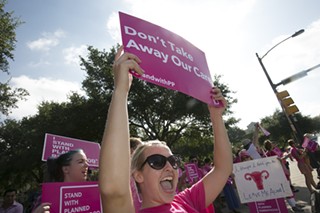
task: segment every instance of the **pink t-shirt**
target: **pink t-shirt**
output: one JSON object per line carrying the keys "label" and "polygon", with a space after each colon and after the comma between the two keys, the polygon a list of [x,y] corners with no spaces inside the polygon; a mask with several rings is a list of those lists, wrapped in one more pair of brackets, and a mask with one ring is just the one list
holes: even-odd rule
{"label": "pink t-shirt", "polygon": [[214,213],[214,208],[212,204],[208,207],[205,206],[205,195],[204,186],[202,181],[199,181],[191,187],[186,189],[175,196],[173,201],[171,203],[149,208],[139,210],[140,213],[155,213],[153,212],[162,213],[191,213],[189,212],[196,213]]}

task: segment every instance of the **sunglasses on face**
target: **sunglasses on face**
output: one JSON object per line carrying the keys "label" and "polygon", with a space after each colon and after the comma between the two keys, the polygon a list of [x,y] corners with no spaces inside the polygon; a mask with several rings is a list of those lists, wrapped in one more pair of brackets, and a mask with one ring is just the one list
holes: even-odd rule
{"label": "sunglasses on face", "polygon": [[166,157],[162,155],[158,154],[153,154],[155,155],[148,156],[141,166],[140,169],[142,169],[145,164],[148,163],[150,167],[156,170],[160,170],[164,168],[166,164],[167,160],[173,168],[174,169],[178,169],[178,168],[180,161],[179,157],[177,156],[172,155],[168,157]]}

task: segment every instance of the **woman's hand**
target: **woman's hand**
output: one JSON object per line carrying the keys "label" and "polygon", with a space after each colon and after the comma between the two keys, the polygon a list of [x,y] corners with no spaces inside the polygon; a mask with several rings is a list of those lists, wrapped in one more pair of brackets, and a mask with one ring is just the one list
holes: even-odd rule
{"label": "woman's hand", "polygon": [[222,94],[220,89],[217,87],[213,87],[211,91],[210,92],[212,100],[218,101],[223,103],[218,106],[207,105],[209,110],[211,115],[219,116],[223,116],[222,115],[225,110],[227,106],[227,102]]}
{"label": "woman's hand", "polygon": [[50,213],[50,209],[51,203],[45,202],[46,203],[41,203],[36,209],[31,212],[33,213]]}
{"label": "woman's hand", "polygon": [[142,62],[141,61],[136,55],[129,53],[123,53],[122,55],[123,47],[122,45],[118,50],[115,57],[114,66],[113,64],[114,79],[115,89],[123,91],[128,92],[131,86],[132,80],[132,75],[128,72],[131,71],[136,73],[141,76],[144,72],[140,66],[138,65]]}

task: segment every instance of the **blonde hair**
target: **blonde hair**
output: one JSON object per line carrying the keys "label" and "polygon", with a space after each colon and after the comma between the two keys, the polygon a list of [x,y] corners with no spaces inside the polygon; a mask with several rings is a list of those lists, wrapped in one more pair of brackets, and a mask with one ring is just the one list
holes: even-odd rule
{"label": "blonde hair", "polygon": [[148,148],[152,146],[159,146],[169,148],[166,143],[167,142],[156,140],[151,140],[153,141],[148,141],[143,143],[137,147],[135,151],[133,152],[131,162],[131,174],[132,174],[136,171],[142,170],[141,166],[145,160],[144,151]]}

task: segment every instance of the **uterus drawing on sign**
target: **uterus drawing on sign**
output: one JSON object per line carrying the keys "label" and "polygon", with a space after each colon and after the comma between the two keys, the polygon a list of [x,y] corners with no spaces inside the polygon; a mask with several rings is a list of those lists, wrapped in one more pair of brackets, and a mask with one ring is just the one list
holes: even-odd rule
{"label": "uterus drawing on sign", "polygon": [[267,170],[263,170],[261,171],[255,171],[251,173],[246,173],[244,176],[245,180],[251,181],[252,180],[254,181],[258,190],[263,190],[264,188],[263,180],[266,179],[270,178],[268,177],[270,176],[268,171]]}

